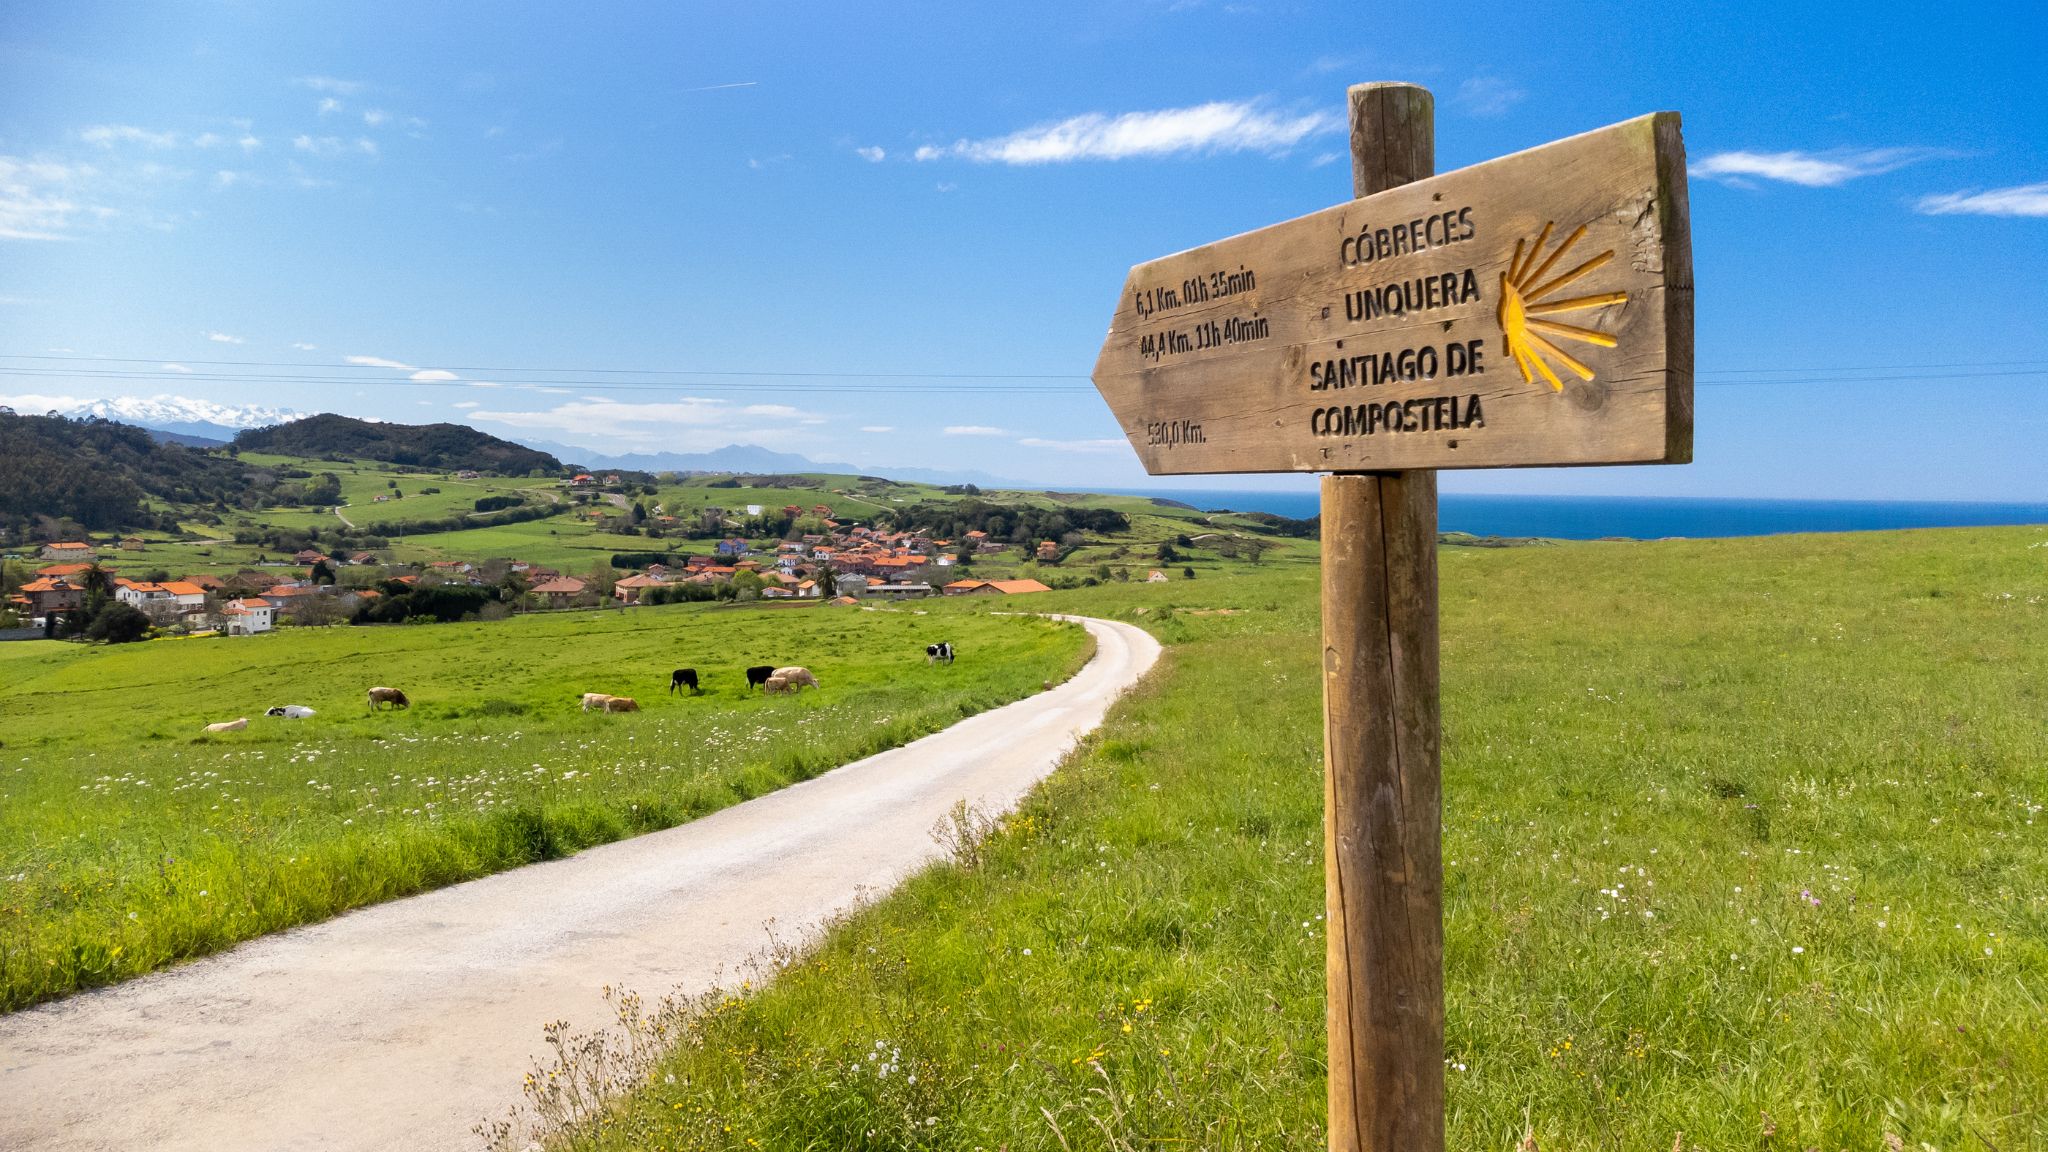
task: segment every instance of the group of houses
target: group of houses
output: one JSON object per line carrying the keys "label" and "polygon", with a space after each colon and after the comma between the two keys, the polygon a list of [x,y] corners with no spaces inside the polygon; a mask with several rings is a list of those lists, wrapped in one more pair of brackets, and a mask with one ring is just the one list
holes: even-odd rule
{"label": "group of houses", "polygon": [[[571,608],[611,601],[628,606],[654,599],[653,590],[684,585],[741,584],[763,599],[841,603],[967,595],[1014,595],[1051,590],[1032,579],[944,581],[962,554],[1002,553],[1008,546],[974,530],[957,542],[914,532],[841,525],[824,517],[827,530],[773,543],[759,550],[743,537],[716,540],[709,552],[649,566],[603,583],[521,561],[493,562],[492,578],[517,573],[536,608]],[[82,607],[88,595],[87,573],[97,566],[109,577],[112,596],[145,612],[161,626],[191,631],[213,628],[232,636],[270,632],[282,618],[312,603],[333,604],[337,614],[346,614],[379,592],[313,576],[352,566],[383,566],[374,553],[331,554],[310,548],[295,553],[288,563],[304,568],[304,578],[280,579],[247,571],[229,579],[203,574],[162,581],[130,580],[101,564],[94,544],[80,540],[43,544],[37,556],[44,564],[8,601],[22,619],[46,618]],[[404,583],[492,583],[476,564],[456,560],[431,562],[420,573],[390,576]],[[782,511],[794,516],[806,510],[793,504]],[[1038,551],[1056,548],[1049,540]]]}

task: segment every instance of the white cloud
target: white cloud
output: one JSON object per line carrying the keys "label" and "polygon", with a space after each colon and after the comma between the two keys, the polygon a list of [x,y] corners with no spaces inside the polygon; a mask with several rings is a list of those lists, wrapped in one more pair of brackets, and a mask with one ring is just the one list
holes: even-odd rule
{"label": "white cloud", "polygon": [[413,371],[415,366],[380,357],[360,355],[349,355],[344,357],[345,362],[352,365],[387,368],[404,371]]}
{"label": "white cloud", "polygon": [[262,140],[252,134],[246,134],[237,141],[238,146],[246,153],[254,151],[262,147]]}
{"label": "white cloud", "polygon": [[1493,76],[1476,76],[1461,82],[1453,102],[1468,115],[1481,118],[1499,117],[1526,98],[1527,92],[1509,82]]}
{"label": "white cloud", "polygon": [[183,374],[191,374],[194,370],[184,365],[176,363],[164,363],[160,365],[160,369],[166,371]]}
{"label": "white cloud", "polygon": [[[542,411],[475,410],[471,415],[477,421],[589,440],[605,440],[637,446],[662,446],[696,451],[735,443],[815,439],[817,434],[803,430],[802,422],[815,416],[784,405],[733,406],[720,399],[691,397],[655,402],[620,402],[598,397],[581,397]],[[542,388],[535,391],[559,392],[564,390]]]}
{"label": "white cloud", "polygon": [[452,404],[451,407],[458,409],[472,409],[481,407],[480,402],[470,401],[464,401]]}
{"label": "white cloud", "polygon": [[1292,114],[1270,112],[1251,101],[1219,101],[1190,107],[1109,115],[1091,113],[985,140],[961,140],[946,148],[922,147],[913,155],[924,162],[949,155],[979,162],[1029,165],[1091,159],[1108,160],[1196,153],[1255,152],[1278,156],[1308,138],[1342,129],[1342,116],[1321,111]]}
{"label": "white cloud", "polygon": [[245,180],[247,174],[231,170],[224,169],[216,172],[214,178],[215,186],[223,188],[230,187]]}
{"label": "white cloud", "polygon": [[378,155],[379,148],[375,141],[365,137],[358,137],[355,142],[356,148],[363,153],[370,155]]}
{"label": "white cloud", "polygon": [[41,160],[25,160],[10,156],[0,156],[0,238],[27,240],[60,240],[68,238],[74,217],[81,215],[111,216],[111,210],[97,208],[79,201],[80,187],[96,174],[92,168]]}
{"label": "white cloud", "polygon": [[416,382],[441,382],[454,381],[460,379],[458,375],[450,371],[438,369],[428,369],[413,372],[409,379]]}
{"label": "white cloud", "polygon": [[879,163],[886,159],[886,151],[878,146],[856,148],[855,153],[863,159],[873,163]]}
{"label": "white cloud", "polygon": [[1026,437],[1017,441],[1021,446],[1066,452],[1081,453],[1096,453],[1113,452],[1128,446],[1127,441],[1122,439],[1057,440]]}
{"label": "white cloud", "polygon": [[211,342],[239,345],[245,342],[243,338],[218,331],[206,331],[201,333]]}
{"label": "white cloud", "polygon": [[101,125],[86,129],[80,136],[86,142],[109,148],[118,143],[134,143],[157,149],[171,148],[178,143],[178,135],[173,132],[154,132],[130,125]]}
{"label": "white cloud", "polygon": [[1752,178],[1770,180],[1806,187],[1833,187],[1857,178],[1889,172],[1938,155],[1933,150],[1917,148],[1888,148],[1880,149],[1841,149],[1824,152],[1789,151],[1770,153],[1732,151],[1713,154],[1689,166],[1690,174],[1738,187],[1753,187]]}
{"label": "white cloud", "polygon": [[317,113],[323,117],[338,111],[342,108],[342,103],[336,99],[329,97],[320,100],[317,107]]}
{"label": "white cloud", "polygon": [[344,147],[344,142],[339,138],[334,136],[314,137],[303,133],[293,138],[292,143],[296,150],[323,157],[337,155]]}
{"label": "white cloud", "polygon": [[310,351],[317,350],[317,346],[313,344],[304,342],[293,342],[290,346],[295,349],[305,351]]}
{"label": "white cloud", "polygon": [[1963,214],[2020,217],[2048,217],[2048,182],[1977,191],[1962,192],[1925,196],[1916,205],[1916,212],[1929,215]]}
{"label": "white cloud", "polygon": [[871,425],[869,426],[862,426],[859,430],[864,433],[879,434],[893,433],[896,429],[892,426],[878,425]]}
{"label": "white cloud", "polygon": [[223,138],[211,132],[206,132],[194,138],[192,142],[195,147],[205,149],[215,147],[224,142]]}
{"label": "white cloud", "polygon": [[380,126],[389,118],[389,114],[381,109],[370,109],[362,112],[362,118],[365,124],[372,127]]}
{"label": "white cloud", "polygon": [[364,87],[360,82],[350,81],[324,76],[304,76],[297,79],[296,84],[311,90],[339,95],[354,95]]}
{"label": "white cloud", "polygon": [[469,387],[486,388],[496,388],[504,386],[498,382],[480,381],[467,381]]}
{"label": "white cloud", "polygon": [[989,426],[971,425],[956,425],[944,427],[943,431],[946,436],[970,436],[993,437],[1005,436],[1010,434],[1003,429]]}

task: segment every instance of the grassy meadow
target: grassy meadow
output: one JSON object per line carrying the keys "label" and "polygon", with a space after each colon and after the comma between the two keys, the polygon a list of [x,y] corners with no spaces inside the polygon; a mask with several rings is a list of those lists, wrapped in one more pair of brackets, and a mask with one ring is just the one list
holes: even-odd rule
{"label": "grassy meadow", "polygon": [[[1454,1149],[2022,1149],[2048,1145],[2048,528],[1937,531],[1442,551],[1448,1123]],[[1324,1080],[1320,708],[1314,568],[1283,562],[1237,578],[1095,588],[1033,599],[1144,623],[1171,645],[1159,671],[977,851],[929,871],[839,925],[760,990],[705,999],[677,1049],[599,1131],[558,1133],[558,1145],[615,1149],[1323,1148]]]}
{"label": "grassy meadow", "polygon": [[[995,616],[984,602],[895,609],[669,607],[524,616],[492,623],[288,630],[235,639],[178,639],[104,648],[38,641],[0,645],[0,1011],[122,979],[286,926],[678,823],[949,725],[962,716],[1025,696],[1079,668],[1089,645],[1080,629],[1031,617]],[[744,667],[802,662],[819,676],[823,690],[774,699],[745,690]],[[636,697],[640,714],[583,714],[577,701],[588,690]],[[380,683],[408,691],[411,710],[369,712],[364,690]],[[695,666],[706,690],[700,697],[667,696],[670,669]],[[953,667],[927,667],[922,646],[950,638],[963,655]],[[318,715],[297,721],[264,717],[267,706],[306,704]],[[205,723],[248,716],[244,732],[205,736]]]}

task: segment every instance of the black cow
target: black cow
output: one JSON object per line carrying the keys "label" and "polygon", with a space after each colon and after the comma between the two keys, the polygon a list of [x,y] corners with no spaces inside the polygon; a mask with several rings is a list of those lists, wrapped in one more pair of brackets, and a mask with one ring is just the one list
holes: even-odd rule
{"label": "black cow", "polygon": [[700,690],[696,669],[690,668],[681,668],[673,671],[671,681],[670,690],[671,695],[686,687],[692,695],[699,694]]}
{"label": "black cow", "polygon": [[936,662],[950,664],[954,661],[954,650],[950,642],[940,642],[928,645],[926,650],[928,664]]}
{"label": "black cow", "polygon": [[748,667],[745,672],[749,689],[759,688],[767,682],[775,670],[775,665],[761,665]]}

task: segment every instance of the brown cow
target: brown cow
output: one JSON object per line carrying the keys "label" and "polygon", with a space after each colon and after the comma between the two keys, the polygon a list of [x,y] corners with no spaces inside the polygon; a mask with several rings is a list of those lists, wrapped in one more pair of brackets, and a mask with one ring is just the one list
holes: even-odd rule
{"label": "brown cow", "polygon": [[396,688],[377,686],[368,690],[368,703],[371,710],[378,710],[379,704],[389,704],[398,709],[409,709],[410,703],[405,693]]}
{"label": "brown cow", "polygon": [[820,688],[818,680],[808,669],[800,666],[790,666],[776,669],[763,686],[769,694],[795,693],[805,686]]}
{"label": "brown cow", "polygon": [[604,711],[610,713],[619,713],[635,712],[639,710],[636,700],[624,697],[612,696],[605,699],[603,706]]}

